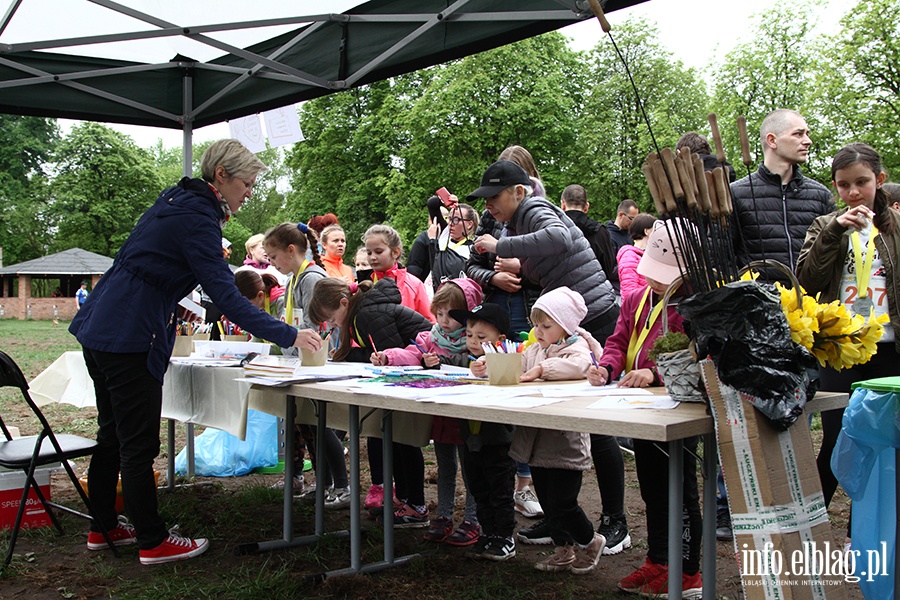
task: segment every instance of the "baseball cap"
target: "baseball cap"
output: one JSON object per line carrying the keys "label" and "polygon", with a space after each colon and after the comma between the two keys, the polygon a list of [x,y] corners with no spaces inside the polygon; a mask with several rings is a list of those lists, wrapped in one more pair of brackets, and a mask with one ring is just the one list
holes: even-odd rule
{"label": "baseball cap", "polygon": [[530,178],[523,168],[511,161],[505,160],[499,160],[490,165],[484,173],[481,182],[481,186],[467,196],[467,199],[482,198],[491,198],[510,186],[518,184],[528,186],[532,185]]}
{"label": "baseball cap", "polygon": [[470,318],[481,321],[487,322],[497,328],[501,334],[509,335],[510,329],[509,314],[497,304],[489,303],[485,303],[475,307],[470,311],[458,309],[452,309],[448,312],[453,319],[465,325]]}
{"label": "baseball cap", "polygon": [[[673,220],[664,221],[660,220],[655,223],[655,227],[649,236],[647,246],[637,268],[637,273],[665,285],[669,285],[682,274],[678,263],[684,264],[683,252],[678,246],[678,238]],[[686,221],[682,220],[680,226],[682,231],[690,229],[694,238],[697,238],[696,228]]]}

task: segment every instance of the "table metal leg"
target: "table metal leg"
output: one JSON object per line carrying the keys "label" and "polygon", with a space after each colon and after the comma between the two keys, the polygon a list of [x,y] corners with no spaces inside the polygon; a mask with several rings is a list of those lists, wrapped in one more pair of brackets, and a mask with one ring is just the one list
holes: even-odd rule
{"label": "table metal leg", "polygon": [[683,509],[683,440],[671,440],[668,445],[669,453],[668,544],[668,598],[672,600],[682,600],[682,543]]}
{"label": "table metal leg", "polygon": [[716,540],[715,533],[717,520],[716,483],[718,468],[716,439],[714,434],[704,434],[703,439],[703,466],[702,470],[703,478],[703,554],[702,558],[703,598],[709,600],[715,600],[716,570]]}
{"label": "table metal leg", "polygon": [[384,532],[383,536],[384,546],[384,561],[389,564],[393,564],[394,556],[393,504],[393,449],[392,445],[393,435],[392,411],[384,411],[382,426],[383,432],[383,467],[384,485],[383,518]]}
{"label": "table metal leg", "polygon": [[167,483],[166,488],[170,491],[175,489],[175,432],[175,419],[167,419],[167,470]]}
{"label": "table metal leg", "polygon": [[[283,534],[281,540],[243,544],[236,547],[235,554],[241,555],[302,546],[318,542],[324,536],[324,487],[317,486],[316,527],[316,534],[300,537],[293,537],[293,481],[295,474],[294,456],[295,446],[294,426],[297,410],[295,396],[287,396],[285,415],[285,460],[284,475],[285,483],[283,499]],[[326,413],[325,402],[319,402],[319,408],[317,441],[324,449],[324,432]],[[317,456],[317,462],[320,474],[324,466],[324,452],[320,451]],[[349,537],[350,532],[345,530],[327,534],[339,538]],[[328,576],[328,572],[310,578],[320,580]]]}
{"label": "table metal leg", "polygon": [[194,438],[194,423],[186,423],[186,442],[187,476],[190,480],[194,477],[195,473]]}
{"label": "table metal leg", "polygon": [[312,401],[317,409],[316,452],[316,465],[315,469],[316,475],[315,520],[315,535],[320,536],[325,534],[324,513],[324,505],[326,490],[324,483],[324,475],[328,469],[327,462],[327,453],[325,447],[327,402],[316,401]]}
{"label": "table metal leg", "polygon": [[351,488],[350,517],[350,532],[351,562],[350,569],[354,572],[359,572],[361,565],[361,513],[360,498],[361,494],[360,471],[359,406],[351,405],[349,409],[350,463],[350,475],[349,484]]}

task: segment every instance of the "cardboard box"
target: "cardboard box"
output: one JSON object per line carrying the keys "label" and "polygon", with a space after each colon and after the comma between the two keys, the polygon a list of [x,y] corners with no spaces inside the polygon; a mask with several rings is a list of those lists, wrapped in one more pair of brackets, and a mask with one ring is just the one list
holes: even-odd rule
{"label": "cardboard box", "polygon": [[[3,470],[0,474],[0,529],[11,529],[14,525],[26,479],[25,473],[21,471],[11,471]],[[21,528],[27,528],[46,527],[52,524],[49,516],[42,506],[34,489],[30,489],[27,497],[25,511],[22,519]],[[35,479],[46,500],[51,500],[50,477],[51,469],[41,468],[35,471]]]}
{"label": "cardboard box", "polygon": [[[115,507],[118,514],[124,512],[124,499],[122,491],[122,486],[121,475],[120,473],[117,483],[117,492]],[[79,482],[86,495],[88,495],[88,481],[86,475],[79,478]],[[159,471],[153,470],[155,485],[158,485],[160,475]]]}
{"label": "cardboard box", "polygon": [[779,431],[753,407],[743,394],[719,381],[712,360],[705,360],[700,362],[703,379],[713,407],[719,453],[730,504],[736,556],[740,567],[744,596],[748,599],[787,599],[834,600],[847,598],[842,547],[833,539],[819,479],[809,429],[804,416],[786,431]]}

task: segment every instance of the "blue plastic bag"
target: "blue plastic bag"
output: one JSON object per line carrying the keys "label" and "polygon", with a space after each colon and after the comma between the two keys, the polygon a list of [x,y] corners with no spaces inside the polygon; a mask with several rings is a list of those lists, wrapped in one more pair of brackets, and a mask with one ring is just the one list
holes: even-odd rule
{"label": "blue plastic bag", "polygon": [[858,584],[866,599],[890,600],[894,598],[894,554],[896,550],[895,527],[897,518],[896,503],[896,469],[895,450],[900,444],[900,395],[893,392],[882,392],[860,388],[855,391],[843,416],[842,429],[832,455],[831,466],[836,477],[853,501],[851,533],[852,547],[856,558],[855,575],[860,577]]}
{"label": "blue plastic bag", "polygon": [[[249,409],[247,421],[246,439],[242,441],[232,434],[209,427],[195,439],[195,474],[203,476],[225,477],[245,475],[258,467],[272,466],[278,463],[277,429],[277,417]],[[177,455],[175,462],[176,473],[184,475],[187,471],[186,448]]]}

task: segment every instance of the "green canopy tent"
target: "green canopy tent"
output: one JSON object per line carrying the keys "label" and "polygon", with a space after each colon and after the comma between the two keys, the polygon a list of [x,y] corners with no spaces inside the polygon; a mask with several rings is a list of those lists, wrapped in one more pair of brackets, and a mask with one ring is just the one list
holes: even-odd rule
{"label": "green canopy tent", "polygon": [[[40,15],[40,22],[27,23],[26,11],[41,0],[13,0],[0,21],[0,112],[5,113],[176,128],[184,131],[185,171],[189,173],[192,129],[352,88],[517,41],[593,17],[587,0],[374,0],[367,2],[342,2],[353,7],[340,14],[289,14],[304,7],[302,2],[288,2],[276,16],[266,17],[277,3],[242,3],[232,12],[221,2],[192,2],[182,10],[201,8],[205,21],[200,24],[176,23],[134,7],[150,1],[74,0]],[[215,53],[209,60],[191,58],[180,52],[171,60],[171,44],[149,60],[129,60],[130,48],[174,39],[189,39],[197,53]],[[40,40],[54,19],[70,19],[72,32],[84,30],[76,22],[96,22],[114,16],[119,27],[102,33]],[[244,47],[223,40],[225,35],[236,32],[271,31],[276,28],[280,33]],[[261,12],[256,20],[206,23],[222,14],[245,14],[255,9]],[[613,11],[644,0],[606,0],[605,11]]]}

